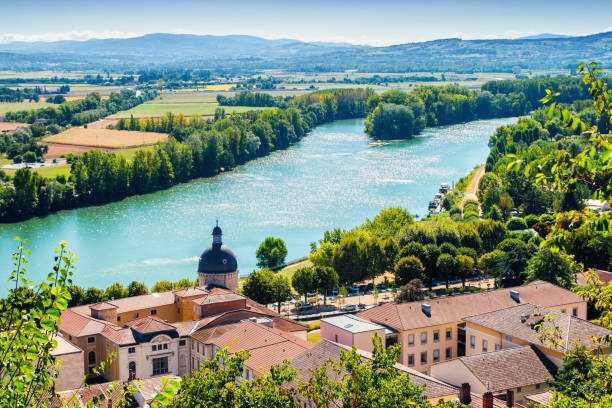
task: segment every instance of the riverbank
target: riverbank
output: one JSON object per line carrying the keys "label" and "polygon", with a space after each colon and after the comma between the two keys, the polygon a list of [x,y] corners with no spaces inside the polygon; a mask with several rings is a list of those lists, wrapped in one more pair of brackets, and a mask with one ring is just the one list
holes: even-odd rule
{"label": "riverbank", "polygon": [[[429,129],[413,140],[394,142],[375,147],[363,132],[363,119],[339,121],[317,127],[310,135],[297,144],[213,177],[194,180],[168,189],[111,203],[64,211],[18,223],[0,225],[0,249],[10,263],[10,254],[15,251],[13,236],[30,239],[29,269],[33,280],[43,280],[50,269],[54,249],[63,239],[78,257],[75,283],[82,286],[105,287],[114,280],[126,285],[133,280],[143,281],[150,287],[159,280],[177,281],[186,277],[194,280],[198,257],[210,243],[210,232],[217,216],[224,233],[223,241],[237,254],[241,277],[257,268],[256,249],[266,236],[281,237],[288,247],[287,259],[296,259],[309,252],[310,242],[320,240],[324,231],[337,227],[350,229],[375,216],[381,209],[396,206],[405,208],[413,214],[425,215],[427,210],[426,197],[432,196],[442,182],[459,179],[484,160],[488,153],[487,141],[497,127],[511,123],[515,119],[497,119]],[[0,290],[6,290],[6,283],[0,282]]]}

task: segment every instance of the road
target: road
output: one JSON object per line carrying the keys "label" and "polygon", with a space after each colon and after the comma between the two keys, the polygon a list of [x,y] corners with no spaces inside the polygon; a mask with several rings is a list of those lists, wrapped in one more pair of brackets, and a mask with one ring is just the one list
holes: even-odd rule
{"label": "road", "polygon": [[478,184],[481,178],[485,172],[485,165],[482,165],[477,171],[473,178],[471,180],[466,190],[462,199],[459,204],[459,206],[463,211],[463,206],[466,200],[473,200],[478,201],[476,194],[478,190]]}

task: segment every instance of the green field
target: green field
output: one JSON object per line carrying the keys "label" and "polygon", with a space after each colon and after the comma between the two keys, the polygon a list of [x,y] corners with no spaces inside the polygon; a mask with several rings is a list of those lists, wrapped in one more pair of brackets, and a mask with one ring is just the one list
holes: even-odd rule
{"label": "green field", "polygon": [[[63,175],[68,176],[70,173],[70,164],[65,164],[67,165],[62,165],[32,169],[32,171],[37,173],[42,176],[46,178],[54,178],[58,175]],[[17,171],[14,169],[1,169],[8,174],[13,175]]]}
{"label": "green field", "polygon": [[[109,118],[128,118],[131,114],[135,117],[157,117],[162,116],[168,112],[176,114],[182,114],[186,116],[199,115],[209,116],[214,115],[215,111],[219,106],[216,102],[171,102],[154,100],[137,106],[129,110],[116,113]],[[271,108],[259,108],[240,106],[228,106],[224,108],[226,113],[237,112],[239,113],[254,110],[269,109]]]}
{"label": "green field", "polygon": [[24,102],[18,103],[8,102],[2,102],[0,105],[0,114],[16,111],[23,110],[27,110],[40,108],[54,105],[53,104],[44,102]]}

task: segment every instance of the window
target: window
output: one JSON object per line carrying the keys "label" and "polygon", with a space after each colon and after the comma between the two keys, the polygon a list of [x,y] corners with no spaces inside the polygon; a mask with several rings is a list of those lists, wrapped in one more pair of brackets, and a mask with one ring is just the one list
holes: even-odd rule
{"label": "window", "polygon": [[414,354],[409,354],[408,357],[408,366],[414,366]]}
{"label": "window", "polygon": [[577,309],[576,307],[572,309],[572,315],[575,317],[579,316],[578,315],[578,307]]}
{"label": "window", "polygon": [[561,309],[561,312],[565,314],[566,314],[566,309]]}
{"label": "window", "polygon": [[179,340],[179,346],[185,346],[186,344],[186,340]]}
{"label": "window", "polygon": [[412,334],[408,335],[408,346],[414,346],[414,336],[415,335]]}
{"label": "window", "polygon": [[134,361],[130,361],[128,367],[129,374],[135,374],[136,372],[136,364]]}
{"label": "window", "polygon": [[512,337],[508,335],[505,335],[504,339],[506,340],[504,341],[512,342]]}
{"label": "window", "polygon": [[422,332],[421,335],[421,344],[426,344],[427,342],[427,332]]}
{"label": "window", "polygon": [[152,347],[152,351],[157,351],[157,345],[153,345]]}
{"label": "window", "polygon": [[474,335],[470,335],[470,347],[473,349],[475,349],[475,346],[476,340]]}
{"label": "window", "polygon": [[139,313],[135,313],[136,314],[134,315],[137,319],[139,317]]}
{"label": "window", "polygon": [[69,336],[69,340],[72,341],[72,336]]}
{"label": "window", "polygon": [[136,352],[136,348],[134,347],[129,347],[128,349],[128,353],[131,354],[132,354]]}
{"label": "window", "polygon": [[501,345],[499,344],[495,344],[495,351],[497,351],[501,350]]}
{"label": "window", "polygon": [[540,384],[536,384],[535,387],[536,390],[539,390],[540,388]]}
{"label": "window", "polygon": [[448,339],[452,339],[452,330],[451,328],[447,328],[446,331],[446,337],[447,341]]}
{"label": "window", "polygon": [[96,358],[95,353],[94,351],[90,351],[88,354],[88,362],[91,366],[92,365],[96,364]]}
{"label": "window", "polygon": [[435,330],[433,333],[433,341],[435,342],[439,342],[439,336],[440,338],[439,334],[440,336],[439,330]]}
{"label": "window", "polygon": [[166,350],[168,349],[168,344],[166,343],[167,344],[163,344],[163,349]]}
{"label": "window", "polygon": [[482,342],[482,350],[483,352],[487,352],[488,350],[488,341],[483,339]]}
{"label": "window", "polygon": [[427,364],[427,352],[421,352],[421,358],[420,360],[422,365]]}
{"label": "window", "polygon": [[95,337],[88,337],[87,342],[88,343],[94,343],[95,341]]}
{"label": "window", "polygon": [[445,355],[446,360],[448,360],[452,358],[452,348],[450,347],[448,348],[446,348]]}
{"label": "window", "polygon": [[118,323],[120,320],[121,322],[121,318],[119,315],[117,318]]}
{"label": "window", "polygon": [[335,334],[335,342],[338,343],[338,334]]}
{"label": "window", "polygon": [[522,392],[522,388],[521,387],[517,387],[517,393],[518,393]]}
{"label": "window", "polygon": [[200,351],[200,345],[201,344],[197,343],[197,353],[201,352]]}
{"label": "window", "polygon": [[154,310],[151,310],[151,315],[156,315],[157,313],[156,309],[152,309]]}
{"label": "window", "polygon": [[439,361],[439,357],[440,353],[438,349],[437,349],[433,351],[433,362],[437,362]]}
{"label": "window", "polygon": [[161,358],[156,358],[152,360],[153,370],[153,375],[157,375],[164,374],[168,373],[168,357],[163,357]]}

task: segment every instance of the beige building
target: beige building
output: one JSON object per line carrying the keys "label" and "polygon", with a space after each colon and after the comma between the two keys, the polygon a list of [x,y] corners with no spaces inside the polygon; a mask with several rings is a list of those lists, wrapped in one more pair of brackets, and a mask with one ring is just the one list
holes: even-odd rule
{"label": "beige building", "polygon": [[320,331],[321,339],[323,339],[349,346],[354,346],[361,350],[371,352],[373,349],[372,337],[376,334],[384,341],[387,332],[391,333],[391,331],[383,326],[379,325],[350,314],[341,315],[325,318],[320,320]]}
{"label": "beige building", "polygon": [[[594,343],[590,338],[608,336],[610,330],[569,314],[527,303],[505,309],[464,318],[466,338],[466,355],[470,356],[495,351],[514,348],[518,346],[531,345],[535,347],[557,366],[561,366],[564,354],[579,345],[584,346],[588,349],[603,346],[598,343]],[[558,344],[543,341],[538,337],[546,330],[558,330],[557,339]],[[607,354],[610,348],[605,346],[602,351]]]}
{"label": "beige building", "polygon": [[509,349],[461,357],[448,361],[432,365],[430,370],[431,376],[447,383],[459,386],[465,383],[469,384],[472,392],[482,395],[488,392],[502,396],[512,395],[515,403],[525,402],[525,396],[532,393],[538,393],[548,388],[546,381],[552,378],[556,372],[556,367],[537,347],[528,345]]}
{"label": "beige building", "polygon": [[422,372],[427,372],[432,364],[450,360],[466,354],[466,338],[464,317],[499,310],[526,303],[535,303],[557,311],[565,311],[585,320],[587,310],[585,301],[573,292],[548,282],[536,281],[517,287],[500,289],[483,292],[449,296],[401,304],[389,303],[358,313],[360,317],[391,329],[395,333],[387,334],[386,345],[398,342],[402,345],[400,363]]}
{"label": "beige building", "polygon": [[51,351],[51,355],[56,358],[56,364],[58,371],[58,375],[55,381],[55,391],[59,392],[80,387],[83,383],[85,373],[83,363],[84,351],[59,335],[53,339],[58,343]]}

